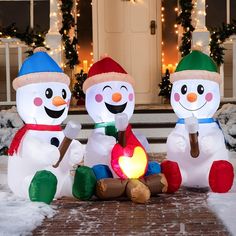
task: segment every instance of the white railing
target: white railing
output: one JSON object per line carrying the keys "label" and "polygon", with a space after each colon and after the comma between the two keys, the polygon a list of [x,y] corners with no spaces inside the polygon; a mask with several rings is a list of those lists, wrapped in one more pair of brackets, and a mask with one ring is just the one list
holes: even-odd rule
{"label": "white railing", "polygon": [[[4,70],[4,63],[5,65],[5,81],[6,83],[5,90],[2,85],[0,85],[3,92],[3,96],[0,97],[0,105],[14,105],[16,100],[12,98],[12,84],[11,84],[13,79],[11,75],[11,57],[13,56],[10,50],[14,48],[15,49],[17,49],[17,59],[16,61],[18,70],[18,72],[22,64],[23,56],[25,57],[24,52],[29,48],[25,44],[20,41],[21,40],[10,38],[0,38],[0,54],[1,58],[0,63],[0,68],[1,66]],[[1,82],[4,82],[4,74],[3,72],[0,76],[1,76]]]}

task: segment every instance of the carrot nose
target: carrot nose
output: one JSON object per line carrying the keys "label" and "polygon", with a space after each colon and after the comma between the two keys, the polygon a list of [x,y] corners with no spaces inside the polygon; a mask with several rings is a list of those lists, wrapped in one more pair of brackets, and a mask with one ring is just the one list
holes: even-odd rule
{"label": "carrot nose", "polygon": [[64,99],[59,96],[55,96],[52,101],[52,104],[55,106],[59,106],[67,104],[67,103]]}
{"label": "carrot nose", "polygon": [[112,96],[112,100],[115,102],[119,102],[122,98],[122,95],[119,93],[114,93]]}
{"label": "carrot nose", "polygon": [[187,100],[190,102],[195,102],[197,99],[197,94],[193,93],[189,93],[187,96]]}

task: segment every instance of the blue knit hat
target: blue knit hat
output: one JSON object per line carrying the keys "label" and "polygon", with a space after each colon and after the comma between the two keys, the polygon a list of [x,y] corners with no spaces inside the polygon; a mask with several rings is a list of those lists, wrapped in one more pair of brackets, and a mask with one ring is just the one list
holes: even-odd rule
{"label": "blue knit hat", "polygon": [[34,54],[25,60],[23,64],[22,65],[17,77],[13,80],[13,88],[16,90],[20,87],[24,86],[28,84],[38,83],[45,82],[59,82],[64,83],[68,85],[70,84],[70,80],[68,76],[67,76],[53,59],[46,53],[44,48],[40,47],[34,50]]}

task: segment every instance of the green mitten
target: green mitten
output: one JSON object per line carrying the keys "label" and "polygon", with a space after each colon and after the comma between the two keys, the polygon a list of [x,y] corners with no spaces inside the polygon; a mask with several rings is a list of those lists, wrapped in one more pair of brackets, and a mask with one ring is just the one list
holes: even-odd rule
{"label": "green mitten", "polygon": [[49,171],[43,170],[36,172],[36,173],[33,178],[30,185],[29,190],[29,197],[31,201],[43,202],[49,204],[51,203],[55,195],[57,187],[57,180],[56,176]]}
{"label": "green mitten", "polygon": [[72,192],[74,196],[75,197],[81,200],[88,200],[93,196],[95,192],[96,182],[96,178],[92,169],[88,167],[84,166],[80,166],[82,167],[78,167],[76,170],[73,187]]}

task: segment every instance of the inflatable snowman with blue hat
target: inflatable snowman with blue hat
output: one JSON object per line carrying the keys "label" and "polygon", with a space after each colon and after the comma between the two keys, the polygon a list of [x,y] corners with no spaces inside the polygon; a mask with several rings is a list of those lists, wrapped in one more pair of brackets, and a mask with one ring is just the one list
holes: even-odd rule
{"label": "inflatable snowman with blue hat", "polygon": [[[95,123],[95,128],[88,140],[84,160],[84,165],[92,168],[98,181],[104,179],[110,178],[121,179],[143,178],[148,175],[161,175],[154,180],[158,182],[162,182],[163,186],[159,189],[159,193],[166,192],[168,188],[173,192],[177,190],[181,181],[180,178],[171,178],[178,175],[178,167],[175,163],[169,162],[165,164],[165,171],[176,170],[177,174],[169,173],[167,180],[165,174],[160,174],[161,170],[160,165],[156,162],[148,162],[145,148],[147,143],[146,139],[141,136],[134,133],[128,123],[133,114],[135,105],[134,80],[119,64],[109,57],[106,57],[93,64],[88,73],[88,77],[83,84],[83,89],[86,95],[86,108],[90,116]],[[125,191],[119,189],[117,195],[111,192],[106,196],[102,193],[96,194],[103,199],[108,199],[111,195],[114,197]],[[122,132],[128,144],[122,145],[118,144],[118,137]],[[125,188],[127,181],[118,183],[113,180],[106,180],[112,183],[111,189],[115,189],[114,185],[118,186],[120,184]],[[104,182],[102,184],[105,190],[110,187],[104,187]],[[171,181],[177,179],[177,181]]]}
{"label": "inflatable snowman with blue hat", "polygon": [[182,177],[182,185],[187,187],[200,188],[210,187],[212,191],[221,193],[229,191],[233,183],[234,174],[232,165],[228,161],[228,152],[226,148],[223,134],[217,122],[213,117],[220,104],[220,76],[217,72],[217,67],[211,58],[205,54],[197,50],[193,50],[191,53],[183,58],[178,65],[176,71],[171,76],[171,81],[173,84],[171,95],[171,105],[179,119],[178,120],[175,128],[168,137],[167,144],[167,159],[178,162]]}
{"label": "inflatable snowman with blue hat", "polygon": [[[69,88],[70,79],[59,67],[53,59],[44,51],[40,48],[36,48],[33,55],[26,59],[22,66],[18,76],[13,82],[13,87],[16,91],[16,100],[18,112],[25,124],[17,133],[14,138],[9,149],[8,182],[10,189],[17,195],[25,198],[29,198],[33,201],[39,201],[49,203],[55,198],[72,195],[72,191],[74,180],[71,171],[74,165],[79,164],[82,160],[84,151],[82,146],[78,141],[73,140],[68,149],[64,151],[65,155],[58,167],[53,166],[58,162],[60,154],[59,149],[65,137],[60,125],[66,119],[69,107],[71,95]],[[75,133],[75,129],[80,129],[79,125],[72,122],[65,130],[66,136],[72,139]]]}

